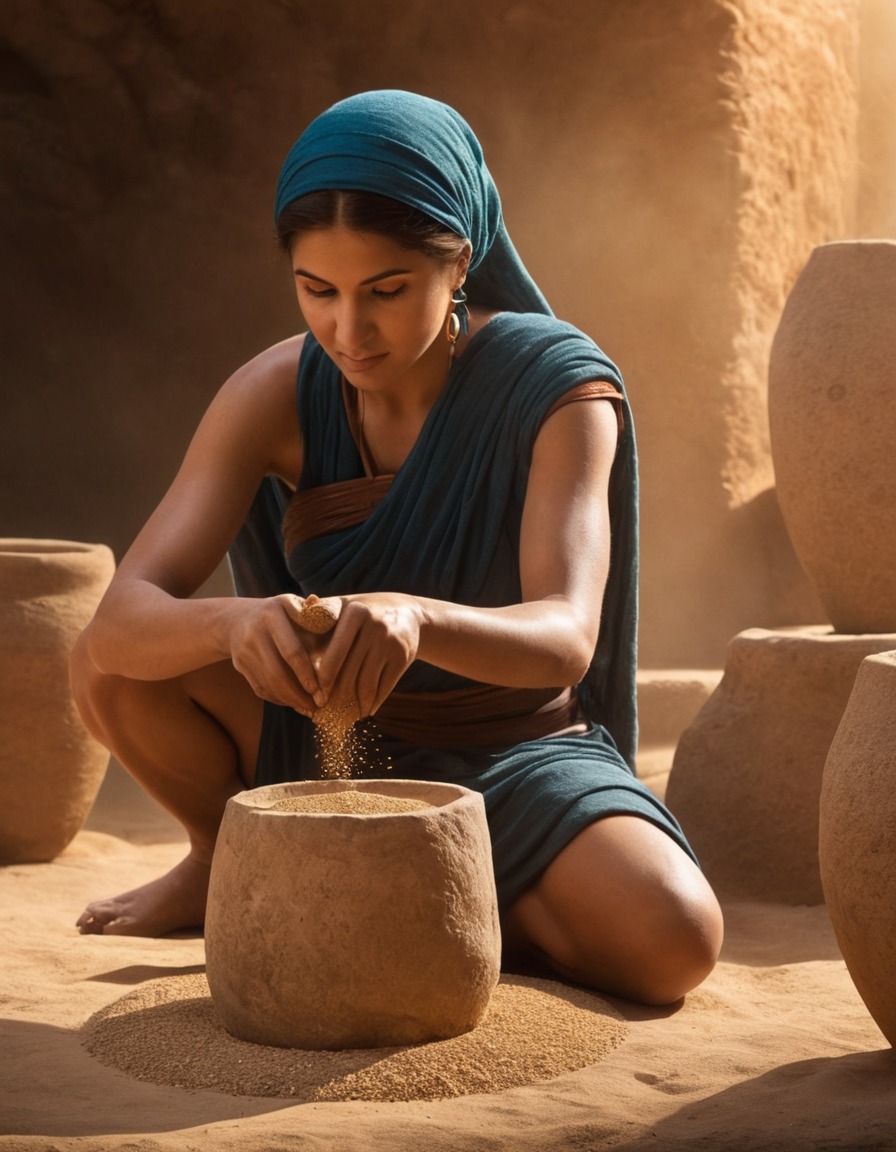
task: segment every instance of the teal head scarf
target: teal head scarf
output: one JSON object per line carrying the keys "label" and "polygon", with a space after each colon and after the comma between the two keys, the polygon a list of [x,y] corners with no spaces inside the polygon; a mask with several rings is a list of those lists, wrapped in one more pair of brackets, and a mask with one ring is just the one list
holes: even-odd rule
{"label": "teal head scarf", "polygon": [[472,254],[466,287],[472,302],[501,310],[552,314],[549,306],[520,259],[505,229],[498,191],[484,161],[481,146],[465,120],[449,106],[426,97],[398,90],[365,92],[339,102],[314,119],[286,156],[278,181],[275,202],[275,221],[287,205],[307,193],[328,189],[357,190],[377,193],[414,207],[471,242]]}

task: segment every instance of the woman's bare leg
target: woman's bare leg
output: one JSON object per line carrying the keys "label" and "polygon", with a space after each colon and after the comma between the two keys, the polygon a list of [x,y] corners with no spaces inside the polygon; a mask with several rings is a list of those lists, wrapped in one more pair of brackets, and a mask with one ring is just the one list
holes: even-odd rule
{"label": "woman's bare leg", "polygon": [[91,662],[82,637],[72,658],[72,680],[75,699],[85,724],[155,799],[182,823],[191,841],[188,856],[167,874],[143,886],[113,898],[92,902],[77,921],[80,932],[154,936],[203,923],[211,861],[218,829],[228,798],[252,784],[264,706],[228,661],[212,665],[176,679],[164,681],[139,681],[101,674]]}
{"label": "woman's bare leg", "polygon": [[654,1005],[672,1003],[701,982],[713,968],[722,944],[723,920],[716,898],[699,869],[668,835],[649,822],[636,816],[619,815],[601,819],[581,831],[549,866],[538,882],[517,900],[503,921],[505,947],[536,957],[564,978],[607,992]]}

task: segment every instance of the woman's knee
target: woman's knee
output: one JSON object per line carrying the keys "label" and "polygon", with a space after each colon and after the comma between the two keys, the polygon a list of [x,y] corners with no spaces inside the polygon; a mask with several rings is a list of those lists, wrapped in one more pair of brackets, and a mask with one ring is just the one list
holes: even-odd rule
{"label": "woman's knee", "polygon": [[252,786],[263,719],[263,705],[229,661],[222,661],[168,680],[140,680],[99,671],[90,656],[85,632],[74,645],[70,663],[72,696],[86,729],[134,772],[149,748],[155,756],[160,746],[160,730],[165,732],[168,752],[188,750],[203,759],[229,763],[235,759],[242,781]]}
{"label": "woman's knee", "polygon": [[721,910],[709,886],[700,877],[693,881],[654,894],[640,915],[633,915],[630,929],[631,945],[642,960],[631,972],[632,994],[635,999],[648,1004],[661,1005],[673,1003],[702,983],[716,964],[722,943],[723,925]]}
{"label": "woman's knee", "polygon": [[564,925],[561,962],[577,981],[653,1005],[672,1004],[701,983],[710,974],[718,958],[723,936],[722,914],[710,887],[699,880],[681,885],[673,884],[632,893],[628,909],[621,909],[609,920],[604,912],[581,916]]}
{"label": "woman's knee", "polygon": [[110,748],[123,727],[139,723],[143,716],[154,717],[159,713],[158,697],[168,682],[139,681],[118,675],[101,672],[90,656],[88,642],[88,630],[84,631],[75,643],[70,660],[70,681],[73,700],[84,725],[93,736]]}
{"label": "woman's knee", "polygon": [[671,1004],[702,981],[714,967],[722,943],[722,915],[713,892],[696,865],[665,833],[639,817],[610,817],[584,830],[556,859],[538,883],[518,901],[507,920],[511,935],[534,946],[560,974],[583,984],[651,1004]]}
{"label": "woman's knee", "polygon": [[88,631],[86,628],[78,638],[73,648],[70,659],[70,684],[73,701],[84,725],[96,739],[104,740],[105,726],[103,722],[104,705],[110,694],[112,678],[105,675],[99,671],[90,656],[88,648]]}

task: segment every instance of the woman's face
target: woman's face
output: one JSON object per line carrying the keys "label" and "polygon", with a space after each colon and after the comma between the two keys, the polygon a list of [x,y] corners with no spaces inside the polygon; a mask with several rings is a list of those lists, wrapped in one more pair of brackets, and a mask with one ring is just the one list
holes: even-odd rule
{"label": "woman's face", "polygon": [[301,234],[292,245],[291,254],[299,303],[311,332],[351,384],[366,392],[422,391],[442,386],[449,362],[449,350],[445,330],[453,291],[463,280],[468,256],[450,264],[401,246],[386,237],[336,226]]}

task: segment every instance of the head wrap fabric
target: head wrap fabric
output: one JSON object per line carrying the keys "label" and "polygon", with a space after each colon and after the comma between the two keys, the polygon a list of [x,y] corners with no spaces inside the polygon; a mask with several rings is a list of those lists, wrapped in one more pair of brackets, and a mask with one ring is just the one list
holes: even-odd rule
{"label": "head wrap fabric", "polygon": [[466,121],[447,104],[397,89],[357,94],[332,106],[313,121],[290,150],[281,169],[275,197],[275,221],[287,205],[307,193],[328,189],[369,191],[383,195],[416,208],[472,243],[472,254],[466,287],[472,303],[509,311],[551,314],[551,309],[514,249],[504,225],[499,193],[486,166],[480,144]]}

